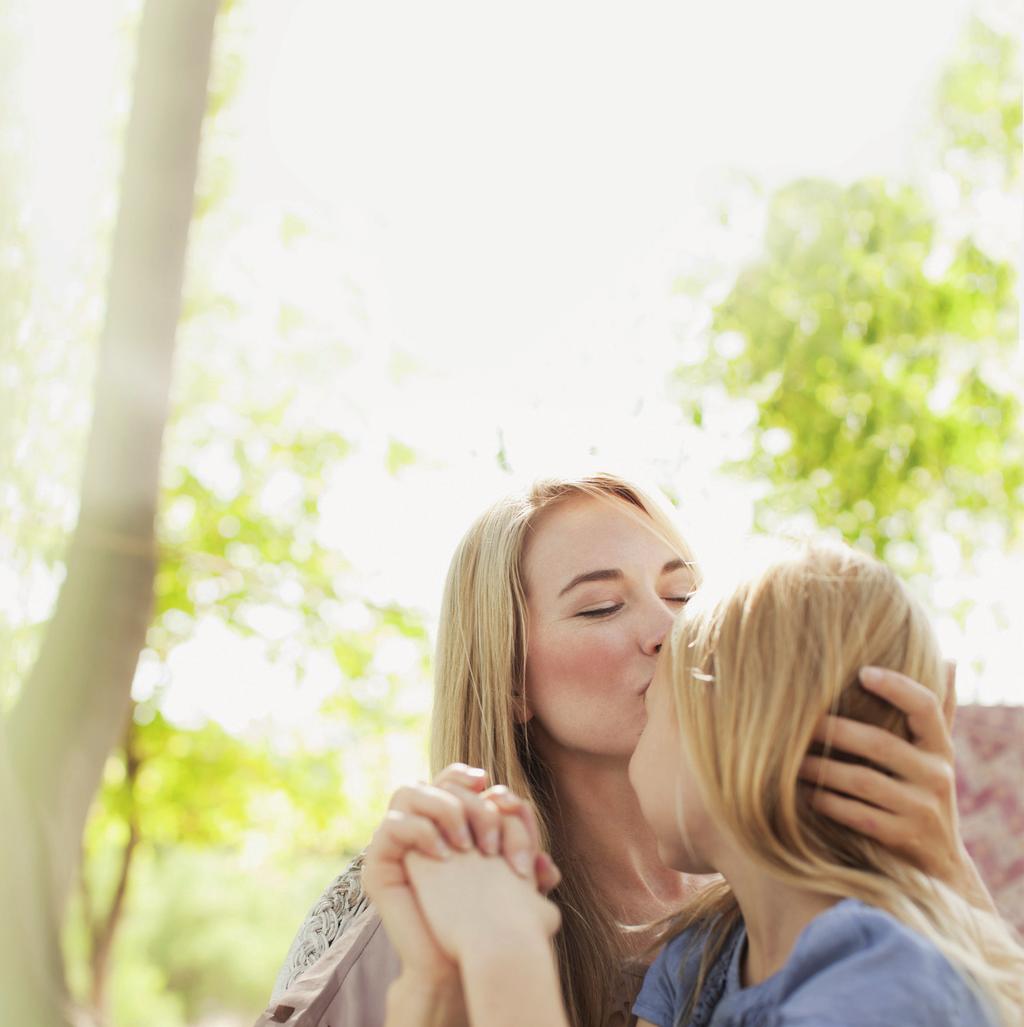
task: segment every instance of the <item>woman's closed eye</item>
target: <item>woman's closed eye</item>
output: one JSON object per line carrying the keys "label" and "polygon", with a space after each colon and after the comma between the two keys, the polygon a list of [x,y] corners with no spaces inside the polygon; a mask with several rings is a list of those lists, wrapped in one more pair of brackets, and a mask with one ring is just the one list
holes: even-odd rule
{"label": "woman's closed eye", "polygon": [[[611,605],[580,611],[577,616],[588,618],[596,618],[609,615],[615,613],[623,607],[624,603],[616,603]],[[694,593],[690,592],[683,595],[673,595],[660,597],[667,603],[673,603],[686,604]]]}
{"label": "woman's closed eye", "polygon": [[617,603],[609,606],[580,611],[577,616],[589,618],[595,618],[608,615],[616,612],[623,607],[624,603]]}

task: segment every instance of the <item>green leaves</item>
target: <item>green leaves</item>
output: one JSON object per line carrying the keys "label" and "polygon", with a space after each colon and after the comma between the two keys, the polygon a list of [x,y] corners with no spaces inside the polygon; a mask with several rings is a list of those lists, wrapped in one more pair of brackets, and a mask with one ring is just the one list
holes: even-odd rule
{"label": "green leaves", "polygon": [[958,57],[943,76],[936,100],[936,113],[951,168],[964,176],[966,186],[970,188],[970,176],[979,161],[988,159],[1003,168],[1003,186],[1009,188],[1021,179],[1022,121],[1021,64],[1019,40],[1010,32],[1002,33],[975,17],[963,39]]}
{"label": "green leaves", "polygon": [[[689,389],[692,421],[701,424],[700,389],[715,385],[756,404],[751,453],[736,466],[772,485],[756,514],[761,528],[775,531],[797,512],[810,513],[820,526],[838,529],[843,536],[882,553],[889,544],[912,545],[925,525],[949,527],[968,550],[981,522],[996,523],[1015,536],[1024,525],[1024,381],[1014,356],[1018,338],[1017,271],[1011,261],[989,251],[982,240],[954,231],[921,190],[912,185],[865,179],[847,186],[820,180],[800,180],[777,191],[769,200],[762,254],[740,271],[727,295],[715,305],[705,360],[676,374]],[[1019,188],[1020,126],[1019,50],[1015,41],[975,21],[967,37],[962,55],[940,87],[944,143],[999,162],[1007,182]],[[952,513],[970,511],[970,529]]]}

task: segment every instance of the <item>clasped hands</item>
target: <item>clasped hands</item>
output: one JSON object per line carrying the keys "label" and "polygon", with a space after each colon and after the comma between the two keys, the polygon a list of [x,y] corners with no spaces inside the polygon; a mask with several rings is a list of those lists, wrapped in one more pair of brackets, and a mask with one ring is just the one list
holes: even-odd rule
{"label": "clasped hands", "polygon": [[502,786],[489,787],[484,772],[456,763],[445,769],[432,783],[399,788],[365,855],[362,881],[402,962],[400,986],[415,991],[423,1003],[430,994],[433,1007],[450,1006],[451,1015],[421,1022],[465,1022],[460,977],[469,962],[525,946],[544,951],[561,923],[557,907],[545,897],[559,882],[561,873],[543,850],[533,808]]}

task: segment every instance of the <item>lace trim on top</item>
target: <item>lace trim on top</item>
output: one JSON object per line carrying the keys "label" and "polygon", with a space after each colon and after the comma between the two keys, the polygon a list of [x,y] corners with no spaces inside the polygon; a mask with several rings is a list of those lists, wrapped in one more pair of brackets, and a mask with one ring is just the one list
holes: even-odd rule
{"label": "lace trim on top", "polygon": [[362,890],[361,875],[364,855],[360,854],[328,887],[308,914],[293,942],[275,987],[275,995],[291,986],[303,972],[320,958],[352,922],[369,907],[369,900]]}

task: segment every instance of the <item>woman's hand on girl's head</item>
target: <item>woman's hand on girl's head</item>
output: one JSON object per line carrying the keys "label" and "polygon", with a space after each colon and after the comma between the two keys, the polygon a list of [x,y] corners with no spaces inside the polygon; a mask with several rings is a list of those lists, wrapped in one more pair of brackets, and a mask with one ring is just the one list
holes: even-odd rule
{"label": "woman's hand on girl's head", "polygon": [[976,905],[992,910],[992,903],[965,848],[959,832],[953,743],[950,730],[955,703],[954,666],[950,665],[946,700],[941,704],[933,692],[903,674],[883,668],[864,668],[860,675],[862,686],[906,713],[913,740],[908,742],[885,729],[836,716],[825,716],[816,729],[815,740],[830,745],[832,749],[868,760],[887,771],[812,755],[805,756],[800,775],[804,781],[815,786],[810,801],[817,811],[878,841],[959,892]]}

